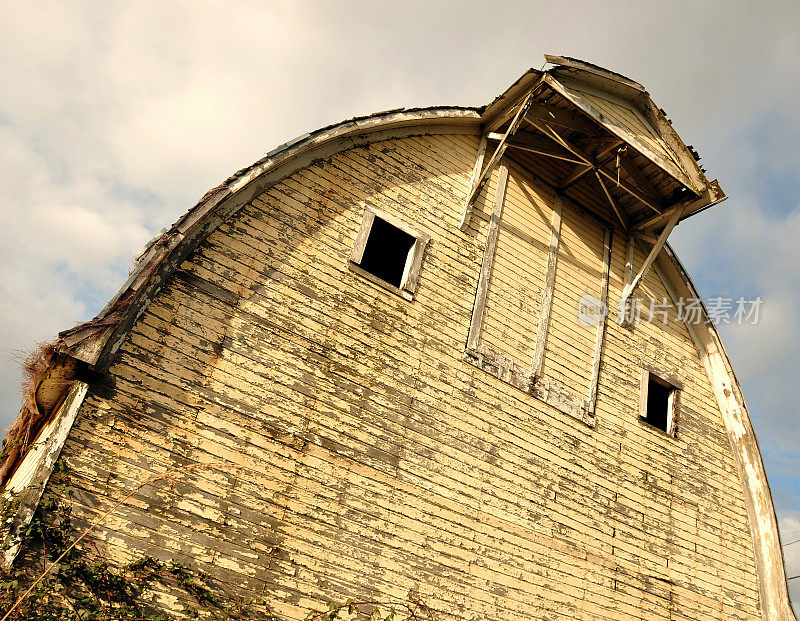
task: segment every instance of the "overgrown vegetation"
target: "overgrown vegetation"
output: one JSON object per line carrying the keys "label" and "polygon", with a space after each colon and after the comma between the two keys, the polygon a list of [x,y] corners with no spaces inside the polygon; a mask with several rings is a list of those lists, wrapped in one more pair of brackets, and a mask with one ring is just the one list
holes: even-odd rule
{"label": "overgrown vegetation", "polygon": [[[0,570],[0,610],[9,619],[53,621],[160,621],[170,619],[147,593],[178,591],[186,595],[183,614],[191,618],[203,617],[214,619],[274,619],[265,603],[241,598],[205,573],[173,560],[165,562],[147,556],[123,567],[111,566],[89,535],[84,538],[82,546],[73,546],[77,533],[72,520],[72,492],[67,483],[68,472],[62,461],[58,462],[50,480],[50,492],[41,502],[32,520],[22,534],[22,547],[11,571]],[[19,599],[32,587],[23,600]]]}
{"label": "overgrown vegetation", "polygon": [[57,353],[54,345],[50,343],[40,343],[25,358],[22,365],[23,377],[21,388],[23,399],[22,407],[18,415],[7,430],[0,453],[0,483],[4,483],[21,460],[47,419],[49,411],[38,402],[36,392],[39,383],[56,358]]}
{"label": "overgrown vegetation", "polygon": [[[59,460],[50,479],[49,492],[41,501],[33,518],[21,535],[21,548],[11,571],[0,569],[0,619],[55,621],[165,621],[171,618],[158,603],[157,593],[179,594],[184,603],[182,613],[187,618],[280,621],[265,599],[242,598],[221,581],[176,560],[165,562],[146,556],[120,568],[109,563],[90,536],[91,527],[79,533],[72,521],[72,491],[68,484],[68,468]],[[412,592],[406,601],[350,600],[343,602],[329,602],[327,610],[308,612],[307,621],[325,621],[365,619],[369,621],[393,621],[397,614],[410,621],[433,621],[433,614]],[[4,503],[2,518],[3,523],[16,513],[14,501]],[[163,474],[150,481],[169,477]]]}

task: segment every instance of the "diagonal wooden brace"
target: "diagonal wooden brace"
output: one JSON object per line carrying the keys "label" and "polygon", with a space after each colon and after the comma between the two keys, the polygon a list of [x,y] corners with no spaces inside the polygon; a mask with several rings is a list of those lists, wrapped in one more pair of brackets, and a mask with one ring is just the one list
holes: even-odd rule
{"label": "diagonal wooden brace", "polygon": [[473,173],[473,179],[466,199],[464,212],[461,219],[460,228],[465,230],[469,222],[474,200],[488,181],[493,170],[500,160],[508,147],[508,139],[514,134],[521,124],[527,111],[531,105],[539,84],[538,82],[528,93],[518,109],[505,134],[502,138],[485,168],[481,170],[483,157],[485,152],[485,135],[482,139],[475,171],[482,171],[476,177]]}
{"label": "diagonal wooden brace", "polygon": [[[531,118],[526,118],[529,124],[550,138],[584,162],[586,169],[580,173],[579,177],[592,169],[596,171],[606,179],[638,200],[660,216],[663,210],[641,191],[616,177],[608,172],[599,161],[600,158],[594,158],[559,134],[547,124]],[[570,179],[571,184],[576,179]],[[611,149],[616,148],[616,144]]]}
{"label": "diagonal wooden brace", "polygon": [[632,295],[651,266],[664,245],[670,233],[682,215],[685,208],[682,207],[675,210],[644,262],[642,266],[632,281],[623,288],[620,304],[620,308],[625,308]]}

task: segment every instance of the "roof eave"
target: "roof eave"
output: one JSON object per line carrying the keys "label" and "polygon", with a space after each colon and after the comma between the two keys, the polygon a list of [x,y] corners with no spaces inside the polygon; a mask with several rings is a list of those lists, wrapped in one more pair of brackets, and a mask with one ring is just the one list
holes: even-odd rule
{"label": "roof eave", "polygon": [[286,143],[252,165],[235,173],[222,184],[206,193],[201,200],[155,241],[141,257],[121,289],[95,318],[59,334],[59,350],[100,369],[110,361],[132,323],[164,283],[196,245],[239,208],[291,171],[341,150],[369,143],[379,133],[389,138],[420,133],[478,133],[481,116],[477,107],[435,107],[393,110],[351,119],[338,124],[325,127]]}

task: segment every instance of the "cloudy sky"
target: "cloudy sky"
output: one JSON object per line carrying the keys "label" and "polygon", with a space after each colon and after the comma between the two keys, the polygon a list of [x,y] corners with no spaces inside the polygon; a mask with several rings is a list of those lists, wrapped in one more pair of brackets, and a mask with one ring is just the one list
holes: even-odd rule
{"label": "cloudy sky", "polygon": [[[800,2],[702,2],[347,2],[82,2],[42,4],[4,1],[0,33],[0,205],[6,223],[0,230],[0,424],[7,425],[18,410],[19,359],[33,344],[94,315],[121,284],[138,249],[229,174],[294,136],[353,116],[396,107],[441,104],[480,105],[491,100],[529,67],[542,67],[544,53],[572,55],[613,69],[644,83],[684,137],[698,148],[711,177],[717,177],[731,199],[677,227],[672,241],[704,296],[761,296],[764,301],[759,325],[722,327],[723,336],[742,384],[763,452],[784,537],[789,575],[800,575],[800,527],[800,423],[795,374],[800,365],[800,135]],[[800,601],[800,580],[792,580],[794,598]]]}

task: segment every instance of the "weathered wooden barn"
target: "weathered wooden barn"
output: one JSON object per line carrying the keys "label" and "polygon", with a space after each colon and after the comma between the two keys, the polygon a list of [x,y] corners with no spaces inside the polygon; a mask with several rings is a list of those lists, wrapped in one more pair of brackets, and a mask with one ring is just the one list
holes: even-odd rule
{"label": "weathered wooden barn", "polygon": [[[771,497],[757,443],[736,378],[712,322],[687,320],[679,310],[698,293],[666,240],[674,226],[725,198],[643,87],[624,76],[569,57],[548,57],[549,70],[530,70],[488,106],[391,110],[325,127],[279,147],[215,188],[143,251],[122,290],[94,320],[63,333],[36,378],[19,424],[7,441],[2,472],[7,503],[4,560],[9,566],[59,456],[71,469],[75,523],[87,524],[137,489],[93,530],[94,544],[120,565],[143,555],[186,562],[246,594],[262,595],[279,618],[300,619],[329,600],[416,597],[436,619],[758,619],[793,620]],[[160,605],[177,617],[183,609],[179,596],[157,592]],[[637,298],[660,301],[663,319],[650,307],[630,303]],[[160,472],[173,475],[137,487]]]}

